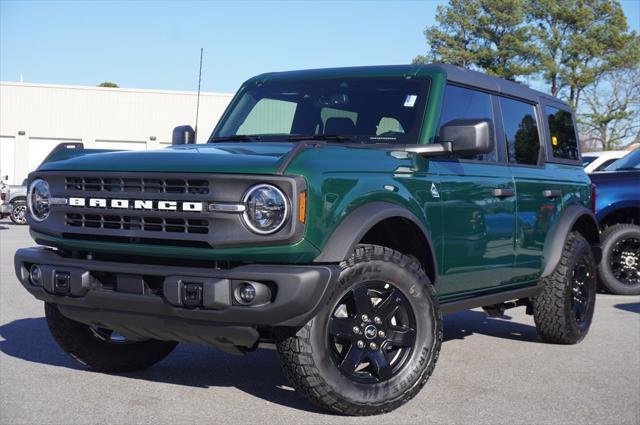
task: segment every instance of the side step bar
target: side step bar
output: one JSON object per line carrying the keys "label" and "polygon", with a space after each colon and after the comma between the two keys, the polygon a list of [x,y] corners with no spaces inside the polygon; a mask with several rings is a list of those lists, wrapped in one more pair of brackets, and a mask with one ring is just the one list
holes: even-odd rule
{"label": "side step bar", "polygon": [[542,291],[543,287],[538,285],[496,293],[465,299],[441,303],[440,307],[443,315],[470,309],[498,304],[514,300],[533,297],[539,295]]}

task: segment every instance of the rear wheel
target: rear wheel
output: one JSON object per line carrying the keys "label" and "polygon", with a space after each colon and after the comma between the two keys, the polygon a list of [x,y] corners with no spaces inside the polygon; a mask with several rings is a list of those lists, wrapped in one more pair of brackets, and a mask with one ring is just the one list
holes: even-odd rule
{"label": "rear wheel", "polygon": [[164,358],[174,349],[177,343],[157,340],[131,341],[111,330],[93,327],[66,318],[59,310],[55,304],[45,303],[45,314],[50,331],[55,340],[62,349],[78,362],[94,370],[104,372],[120,372],[140,370],[151,366]]}
{"label": "rear wheel", "polygon": [[395,409],[415,396],[427,381],[435,366],[442,339],[442,319],[433,287],[417,261],[398,252],[379,246],[361,245],[349,260],[343,263],[341,276],[328,301],[316,316],[300,330],[283,334],[278,344],[278,350],[285,374],[293,386],[310,401],[323,408],[350,415],[369,415],[382,413]]}
{"label": "rear wheel", "polygon": [[587,240],[578,232],[572,232],[566,240],[560,261],[554,272],[543,280],[543,292],[532,300],[534,317],[538,333],[542,339],[547,342],[563,344],[574,344],[580,342],[587,334],[591,324],[595,306],[597,284],[596,273],[596,263],[590,246]]}
{"label": "rear wheel", "polygon": [[629,224],[618,224],[606,228],[602,234],[602,244],[603,258],[599,266],[599,276],[600,282],[609,293],[624,295],[640,295],[640,226]]}
{"label": "rear wheel", "polygon": [[26,215],[27,207],[25,201],[16,201],[12,203],[12,210],[10,216],[11,221],[15,224],[20,225],[27,225]]}

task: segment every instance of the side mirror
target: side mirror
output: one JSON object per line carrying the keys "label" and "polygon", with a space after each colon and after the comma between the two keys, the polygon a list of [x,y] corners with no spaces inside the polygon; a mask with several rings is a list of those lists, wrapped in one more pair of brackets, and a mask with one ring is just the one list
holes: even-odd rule
{"label": "side mirror", "polygon": [[451,142],[451,149],[453,154],[462,156],[488,153],[493,150],[493,146],[491,134],[491,121],[482,119],[484,120],[454,120],[449,122],[442,127],[440,131],[440,139],[445,142]]}
{"label": "side mirror", "polygon": [[193,144],[195,143],[195,132],[193,128],[189,125],[179,126],[174,128],[172,135],[172,145]]}
{"label": "side mirror", "polygon": [[481,120],[454,120],[447,123],[441,128],[439,137],[442,142],[419,145],[414,145],[406,148],[406,151],[413,152],[425,157],[432,157],[448,155],[458,155],[462,156],[487,153],[493,150],[491,121],[483,119]]}

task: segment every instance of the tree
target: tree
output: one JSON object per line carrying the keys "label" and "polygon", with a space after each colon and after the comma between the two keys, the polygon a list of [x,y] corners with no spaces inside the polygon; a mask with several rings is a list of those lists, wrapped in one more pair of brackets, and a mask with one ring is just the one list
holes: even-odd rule
{"label": "tree", "polygon": [[599,77],[594,84],[585,90],[583,111],[579,115],[579,120],[584,133],[584,141],[591,144],[596,143],[604,150],[609,150],[619,148],[626,142],[633,140],[640,140],[640,66],[633,69],[626,69],[608,72]]}
{"label": "tree", "polygon": [[100,87],[115,88],[119,88],[118,84],[111,82],[106,81],[101,83],[97,86]]}
{"label": "tree", "polygon": [[536,0],[529,3],[526,18],[536,26],[533,32],[542,79],[549,85],[551,95],[563,97],[578,110],[581,93],[592,84],[604,73],[622,67],[632,66],[640,62],[640,39],[635,32],[629,32],[626,18],[620,4],[615,0],[564,0],[560,2],[556,0]]}
{"label": "tree", "polygon": [[448,7],[438,6],[436,17],[438,24],[427,28],[424,32],[431,50],[428,56],[419,56],[414,59],[413,63],[423,63],[431,61],[455,64],[463,67],[480,69],[490,74],[511,80],[534,73],[536,69],[534,62],[536,51],[528,41],[531,35],[532,27],[525,23],[526,3],[522,0],[450,0]]}
{"label": "tree", "polygon": [[437,24],[424,31],[429,47],[428,55],[414,58],[414,64],[430,61],[451,63],[510,79],[532,75],[539,76],[550,88],[551,94],[564,98],[577,109],[582,92],[597,80],[600,75],[616,69],[633,66],[640,62],[640,38],[636,32],[630,30],[618,0],[450,0],[448,6],[438,6],[436,17]]}
{"label": "tree", "polygon": [[430,50],[428,56],[420,55],[413,59],[413,63],[427,63],[432,61],[452,64],[467,68],[475,66],[477,61],[476,56],[477,47],[476,27],[471,17],[479,15],[479,5],[477,1],[468,1],[452,0],[447,7],[437,6],[436,20],[438,24],[428,28],[424,31]]}
{"label": "tree", "polygon": [[544,80],[549,84],[551,94],[556,97],[564,86],[564,82],[560,76],[561,68],[566,60],[566,52],[570,40],[568,35],[571,31],[571,26],[574,20],[573,13],[577,4],[575,0],[568,0],[561,2],[553,0],[539,0],[532,2],[529,6],[527,18],[537,23],[534,27],[533,34],[539,44],[538,60],[541,67],[541,73]]}

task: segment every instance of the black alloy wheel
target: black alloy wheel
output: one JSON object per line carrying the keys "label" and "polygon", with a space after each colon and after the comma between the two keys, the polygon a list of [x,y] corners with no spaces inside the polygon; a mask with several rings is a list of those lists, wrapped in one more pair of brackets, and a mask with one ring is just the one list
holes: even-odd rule
{"label": "black alloy wheel", "polygon": [[391,284],[377,281],[370,281],[362,284],[350,290],[339,300],[327,324],[328,345],[334,361],[342,374],[351,380],[362,383],[376,383],[385,381],[396,375],[405,365],[415,346],[416,338],[416,320],[414,312],[405,296]]}
{"label": "black alloy wheel", "polygon": [[583,329],[588,325],[587,317],[590,301],[592,297],[591,290],[592,286],[587,284],[589,279],[594,278],[589,271],[587,263],[585,259],[580,259],[575,265],[572,272],[572,284],[571,288],[572,292],[572,297],[570,305],[578,328]]}
{"label": "black alloy wheel", "polygon": [[545,342],[561,344],[575,344],[583,340],[589,331],[595,309],[597,286],[597,266],[590,243],[584,236],[577,231],[573,231],[568,235],[558,264],[553,272],[541,280],[542,292],[538,295],[532,298],[533,316],[539,336]]}
{"label": "black alloy wheel", "polygon": [[436,364],[442,340],[442,317],[435,288],[419,262],[415,258],[382,246],[363,244],[357,247],[350,258],[342,262],[340,275],[336,283],[330,287],[326,300],[313,318],[301,328],[281,329],[277,342],[278,352],[287,381],[309,401],[325,409],[343,414],[363,416],[389,412],[412,399],[427,382]]}
{"label": "black alloy wheel", "polygon": [[609,266],[614,277],[623,284],[631,286],[637,286],[640,282],[640,239],[631,237],[630,238],[622,239],[616,242],[612,249],[609,259]]}
{"label": "black alloy wheel", "polygon": [[625,295],[640,295],[640,225],[624,223],[607,226],[603,231],[601,237],[602,260],[599,264],[598,276],[601,287],[612,294]]}

